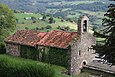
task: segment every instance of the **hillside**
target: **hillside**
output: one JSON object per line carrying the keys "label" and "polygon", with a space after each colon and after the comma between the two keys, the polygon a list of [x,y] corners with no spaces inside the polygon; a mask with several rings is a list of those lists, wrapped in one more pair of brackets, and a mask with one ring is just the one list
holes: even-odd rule
{"label": "hillside", "polygon": [[91,23],[93,26],[100,27],[102,22],[103,15],[105,12],[109,4],[114,3],[115,3],[115,2],[106,0],[0,0],[0,2],[6,4],[12,9],[22,11],[30,12],[41,13],[50,14],[54,16],[60,16],[67,19],[70,18],[70,19],[75,21],[80,15],[85,15],[89,16],[89,17],[91,21]]}
{"label": "hillside", "polygon": [[[75,22],[63,19],[64,18],[54,17],[47,15],[42,15],[38,13],[37,14],[33,13],[15,13],[15,17],[17,18],[17,23],[16,30],[28,29],[33,30],[45,31],[49,31],[54,29],[57,30],[55,29],[61,30],[70,31],[74,31],[78,28],[75,27],[77,27]],[[50,20],[48,19],[53,18],[53,21],[55,22],[50,23]],[[45,16],[44,20],[43,18]]]}

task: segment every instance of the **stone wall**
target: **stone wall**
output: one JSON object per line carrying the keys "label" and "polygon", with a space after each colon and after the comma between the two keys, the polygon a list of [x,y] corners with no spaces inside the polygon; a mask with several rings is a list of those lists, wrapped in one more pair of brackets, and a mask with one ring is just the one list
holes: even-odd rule
{"label": "stone wall", "polygon": [[69,73],[72,75],[79,74],[83,66],[84,65],[92,61],[95,56],[94,52],[95,52],[92,48],[91,50],[91,46],[94,45],[95,45],[96,41],[95,43],[95,38],[90,34],[86,32],[84,32],[79,38],[78,40],[74,40],[72,44],[71,45],[71,56],[70,60],[71,58],[70,63],[71,66],[69,68]]}
{"label": "stone wall", "polygon": [[6,43],[6,53],[13,56],[20,56],[20,46],[16,44],[8,43]]}

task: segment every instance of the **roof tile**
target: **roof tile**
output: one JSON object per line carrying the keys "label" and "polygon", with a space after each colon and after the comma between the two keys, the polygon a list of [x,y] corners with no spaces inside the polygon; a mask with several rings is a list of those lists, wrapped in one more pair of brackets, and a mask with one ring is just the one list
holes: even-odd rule
{"label": "roof tile", "polygon": [[25,45],[34,46],[38,45],[47,46],[55,47],[60,48],[67,48],[69,44],[73,39],[74,38],[76,37],[77,33],[76,32],[72,32],[58,31],[54,30],[49,32],[40,32],[32,30],[22,30],[18,31],[14,34],[13,35],[8,37],[8,38],[5,39],[5,42],[14,43]]}

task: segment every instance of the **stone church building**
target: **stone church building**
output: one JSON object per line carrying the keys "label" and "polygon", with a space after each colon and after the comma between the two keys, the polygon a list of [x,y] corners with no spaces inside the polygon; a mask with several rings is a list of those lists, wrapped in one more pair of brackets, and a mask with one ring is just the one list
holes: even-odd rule
{"label": "stone church building", "polygon": [[68,70],[68,74],[72,75],[79,74],[81,70],[82,67],[88,63],[92,61],[95,56],[95,52],[92,48],[92,45],[95,45],[96,41],[94,37],[89,33],[89,20],[87,16],[83,16],[78,19],[78,32],[70,32],[54,30],[49,32],[42,32],[31,30],[22,30],[18,31],[14,34],[10,36],[5,39],[6,47],[6,53],[13,56],[20,56],[26,58],[28,58],[44,62],[58,65],[63,66],[65,66]]}

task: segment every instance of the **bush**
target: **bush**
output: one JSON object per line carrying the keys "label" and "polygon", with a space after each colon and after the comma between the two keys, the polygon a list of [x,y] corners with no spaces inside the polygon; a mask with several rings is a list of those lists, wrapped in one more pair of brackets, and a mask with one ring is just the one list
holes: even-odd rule
{"label": "bush", "polygon": [[40,28],[36,27],[35,31],[36,30],[40,30]]}
{"label": "bush", "polygon": [[48,25],[44,28],[48,29],[52,29],[53,28],[49,25]]}
{"label": "bush", "polygon": [[0,76],[3,77],[54,77],[55,74],[53,69],[50,65],[41,63],[36,61],[21,59],[12,57],[4,55],[0,55]]}
{"label": "bush", "polygon": [[51,23],[55,23],[56,22],[53,17],[50,17],[49,20],[50,25]]}
{"label": "bush", "polygon": [[24,28],[27,30],[30,28],[26,27]]}

